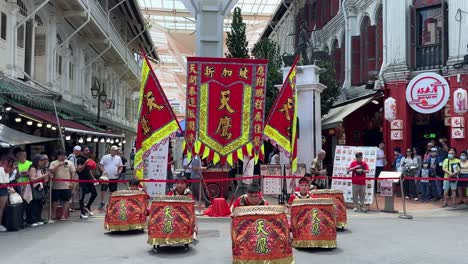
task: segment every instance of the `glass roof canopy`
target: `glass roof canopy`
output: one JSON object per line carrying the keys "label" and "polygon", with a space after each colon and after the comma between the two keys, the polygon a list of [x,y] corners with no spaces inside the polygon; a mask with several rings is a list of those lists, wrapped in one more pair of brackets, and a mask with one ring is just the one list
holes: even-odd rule
{"label": "glass roof canopy", "polygon": [[[196,37],[196,22],[194,17],[188,8],[191,8],[191,0],[138,0],[139,5],[143,14],[149,21],[151,25],[151,35],[161,59],[160,65],[155,67],[162,86],[164,87],[168,98],[174,99],[182,103],[185,102],[185,93],[186,57],[195,55]],[[249,49],[256,43],[269,22],[276,9],[283,0],[223,0],[225,4],[242,8],[243,21],[247,24],[246,33]],[[232,10],[225,16],[224,25],[224,31],[229,32],[232,19]],[[195,3],[199,1],[194,0]]]}

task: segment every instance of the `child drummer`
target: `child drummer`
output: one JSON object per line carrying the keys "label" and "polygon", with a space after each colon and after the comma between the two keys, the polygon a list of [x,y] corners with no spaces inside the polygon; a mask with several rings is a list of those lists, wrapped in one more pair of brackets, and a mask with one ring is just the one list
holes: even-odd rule
{"label": "child drummer", "polygon": [[234,208],[241,206],[252,206],[265,205],[269,205],[267,201],[263,198],[261,194],[261,190],[259,185],[255,183],[250,183],[247,189],[247,194],[245,194],[239,197],[234,204],[233,207]]}
{"label": "child drummer", "polygon": [[181,195],[184,196],[188,196],[192,198],[193,200],[193,196],[191,191],[188,187],[188,183],[186,177],[182,175],[179,175],[176,180],[176,184],[174,188],[171,189],[168,194],[170,196],[177,196]]}
{"label": "child drummer", "polygon": [[311,192],[310,194],[311,187],[310,180],[305,177],[304,177],[299,180],[299,191],[295,191],[290,197],[288,201],[288,204],[291,205],[294,200],[297,199],[304,199],[311,198]]}
{"label": "child drummer", "polygon": [[[315,189],[318,189],[318,187],[315,183],[314,179],[313,179],[311,174],[309,173],[305,173],[303,178],[304,178],[308,180],[310,184],[309,191],[311,191]],[[297,186],[294,191],[297,192],[299,192],[301,187]]]}

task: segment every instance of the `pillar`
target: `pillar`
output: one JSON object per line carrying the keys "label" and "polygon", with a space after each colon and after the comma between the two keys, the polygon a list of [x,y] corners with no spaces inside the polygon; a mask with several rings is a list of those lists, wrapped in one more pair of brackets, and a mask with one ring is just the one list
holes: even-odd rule
{"label": "pillar", "polygon": [[196,11],[196,55],[202,57],[223,57],[223,29],[224,23],[223,4],[222,0],[209,1],[207,0],[198,0],[198,3]]}
{"label": "pillar", "polygon": [[[296,81],[298,108],[299,128],[298,151],[298,163],[305,163],[308,171],[310,170],[311,161],[322,148],[322,144],[321,109],[321,105],[320,100],[321,94],[326,87],[319,82],[319,73],[321,69],[315,65],[297,66]],[[290,67],[282,69],[283,73],[283,82],[287,77]]]}

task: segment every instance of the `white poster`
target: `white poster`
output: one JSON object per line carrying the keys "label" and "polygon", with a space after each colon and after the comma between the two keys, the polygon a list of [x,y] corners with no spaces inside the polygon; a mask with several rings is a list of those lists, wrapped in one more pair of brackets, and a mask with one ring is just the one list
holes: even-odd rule
{"label": "white poster", "polygon": [[[298,176],[302,177],[305,175],[306,171],[306,164],[300,163],[298,164],[297,165],[297,171],[294,173],[291,172],[291,165],[286,163],[285,168],[285,176]],[[295,188],[299,186],[299,182],[300,178],[292,179],[294,178],[288,178],[286,179],[287,193],[291,194],[293,193]]]}
{"label": "white poster", "polygon": [[[358,151],[363,153],[363,160],[368,164],[369,168],[369,172],[365,177],[375,177],[377,154],[377,147],[365,147],[343,146],[336,146],[335,156],[333,170],[333,176],[340,177],[349,177],[351,180],[333,179],[332,182],[332,189],[342,190],[344,194],[345,202],[352,203],[352,188],[351,173],[347,174],[347,170],[352,161],[355,160],[355,155]],[[374,180],[366,180],[366,193],[365,204],[372,204],[374,196]]]}
{"label": "white poster", "polygon": [[[243,176],[246,177],[252,177],[254,174],[254,167],[255,163],[254,159],[250,159],[246,156],[244,156],[243,169]],[[253,179],[244,179],[243,182],[244,184],[248,184],[252,183]]]}
{"label": "white poster", "polygon": [[[282,183],[283,179],[281,178],[263,178],[263,194],[270,195],[274,195],[281,194],[282,192]],[[262,178],[264,176],[282,176],[282,174],[281,165],[261,165],[260,169]]]}
{"label": "white poster", "polygon": [[[163,143],[160,144],[158,149],[152,151],[145,161],[146,165],[145,176],[146,179],[165,180],[167,179],[167,169],[168,151],[169,141],[166,141],[163,145]],[[166,182],[149,182],[145,184],[148,195],[152,197],[159,195],[166,195]]]}

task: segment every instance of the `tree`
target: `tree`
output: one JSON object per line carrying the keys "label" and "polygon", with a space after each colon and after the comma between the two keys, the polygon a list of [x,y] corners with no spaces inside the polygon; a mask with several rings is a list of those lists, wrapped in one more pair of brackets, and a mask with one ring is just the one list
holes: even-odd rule
{"label": "tree", "polygon": [[252,51],[253,56],[258,59],[269,59],[268,68],[266,88],[265,115],[269,115],[268,114],[279,91],[275,85],[282,84],[282,76],[280,72],[282,63],[282,59],[280,55],[279,47],[276,42],[268,38],[264,38],[257,42]]}
{"label": "tree", "polygon": [[321,68],[326,69],[326,71],[320,75],[320,83],[328,87],[321,93],[321,112],[322,116],[327,114],[333,106],[333,105],[340,95],[341,93],[341,89],[336,79],[336,73],[335,68],[331,60],[321,60],[317,62],[317,66]]}
{"label": "tree", "polygon": [[246,40],[246,25],[243,21],[240,8],[236,7],[233,13],[233,17],[231,25],[231,32],[227,32],[227,36],[226,43],[228,49],[228,53],[226,53],[226,58],[249,58],[248,49],[247,50],[248,43]]}

